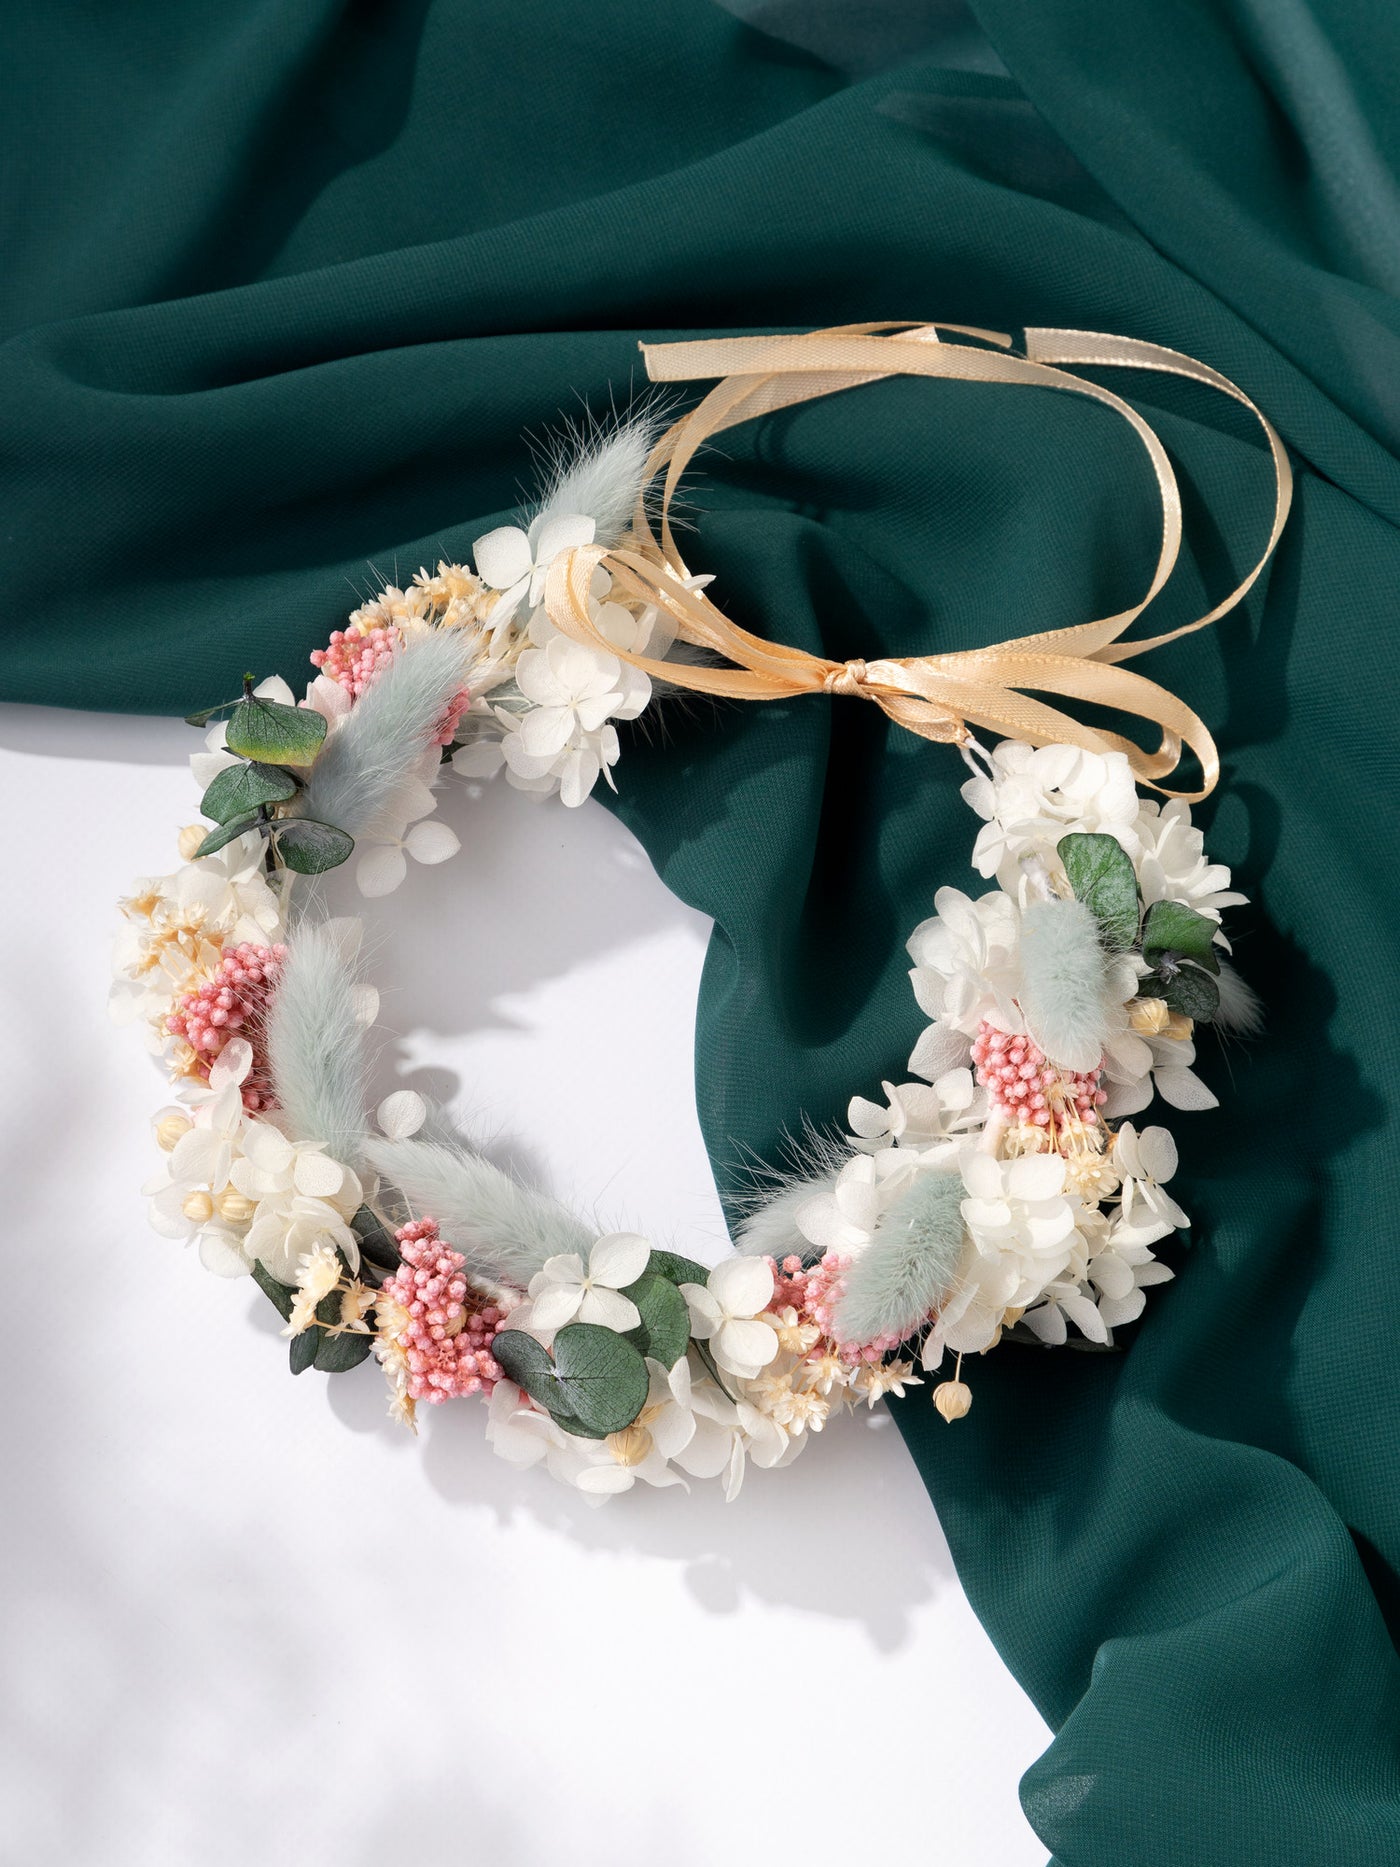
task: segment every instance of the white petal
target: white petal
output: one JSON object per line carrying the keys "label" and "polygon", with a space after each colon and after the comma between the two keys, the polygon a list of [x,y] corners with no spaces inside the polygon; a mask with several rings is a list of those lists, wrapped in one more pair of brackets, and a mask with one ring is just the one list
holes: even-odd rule
{"label": "white petal", "polygon": [[189,761],[191,773],[202,793],[220,772],[242,763],[234,754],[222,750],[192,754]]}
{"label": "white petal", "polygon": [[650,1242],[644,1236],[628,1233],[618,1233],[603,1236],[593,1245],[589,1258],[589,1277],[596,1284],[622,1289],[637,1281],[646,1270],[651,1250]]}
{"label": "white petal", "polygon": [[295,706],[296,702],[295,695],[286,681],[279,676],[269,676],[262,681],[252,690],[256,696],[282,705]]}
{"label": "white petal", "polygon": [[205,1229],[199,1237],[199,1254],[202,1265],[213,1274],[229,1278],[248,1274],[250,1265],[233,1236],[218,1229]]}
{"label": "white petal", "polygon": [[519,741],[522,748],[530,757],[551,759],[564,749],[574,728],[574,713],[567,705],[537,705],[524,714],[519,728]]}
{"label": "white petal", "polygon": [[370,846],[360,857],[356,866],[356,881],[362,895],[371,898],[386,896],[401,884],[407,874],[407,862],[402,848],[395,845]]}
{"label": "white petal", "polygon": [[971,1198],[981,1202],[1000,1202],[1003,1188],[1002,1167],[992,1156],[969,1148],[962,1154],[961,1165],[964,1183]]}
{"label": "white petal", "polygon": [[243,1140],[243,1152],[246,1159],[261,1173],[275,1176],[286,1172],[293,1164],[294,1150],[291,1144],[280,1131],[267,1122],[253,1121],[248,1124]]}
{"label": "white petal", "polygon": [[682,1448],[666,1456],[674,1457],[677,1464],[694,1477],[707,1479],[719,1476],[729,1464],[733,1453],[734,1436],[731,1430],[706,1420],[692,1421],[693,1433]]}
{"label": "white petal", "polygon": [[1007,1176],[1008,1190],[1014,1198],[1030,1201],[1038,1201],[1053,1198],[1063,1190],[1066,1171],[1065,1161],[1061,1156],[1048,1154],[1022,1156],[1011,1163]]}
{"label": "white petal", "polygon": [[1143,1129],[1138,1139],[1138,1154],[1145,1174],[1160,1185],[1170,1180],[1178,1168],[1178,1154],[1176,1144],[1169,1130],[1158,1125]]}
{"label": "white petal", "polygon": [[506,590],[522,579],[529,578],[533,568],[533,554],[526,533],[513,525],[497,528],[477,539],[471,548],[478,576],[493,589]]}
{"label": "white petal", "polygon": [[305,1197],[320,1200],[334,1199],[341,1191],[345,1178],[345,1170],[340,1164],[326,1155],[313,1150],[304,1149],[298,1152],[294,1168],[293,1177],[296,1192]]}
{"label": "white petal", "polygon": [[547,567],[562,551],[592,543],[596,532],[596,523],[593,518],[580,514],[564,514],[547,517],[538,527],[533,544],[533,559],[540,567]]}
{"label": "white petal", "polygon": [[762,1368],[776,1357],[779,1345],[776,1331],[766,1322],[757,1319],[749,1320],[731,1318],[723,1322],[713,1338],[716,1357],[734,1372],[746,1375],[748,1371]]}
{"label": "white petal", "polygon": [[380,995],[377,988],[365,981],[351,986],[350,997],[354,1018],[357,1023],[367,1026],[372,1025],[378,1016],[380,1008]]}
{"label": "white petal", "polygon": [[246,1039],[234,1038],[229,1041],[212,1064],[208,1078],[211,1089],[219,1091],[231,1085],[240,1085],[253,1065],[253,1048]]}
{"label": "white petal", "polygon": [[641,1320],[640,1313],[635,1304],[615,1290],[604,1286],[593,1286],[584,1291],[578,1310],[578,1320],[608,1329],[620,1334],[639,1327]]}
{"label": "white petal", "polygon": [[1068,1335],[1064,1317],[1060,1309],[1053,1303],[1027,1312],[1022,1319],[1027,1327],[1045,1343],[1055,1346],[1063,1345]]}
{"label": "white petal", "polygon": [[683,1284],[679,1287],[689,1309],[692,1335],[699,1340],[707,1340],[723,1319],[723,1313],[718,1303],[705,1287],[694,1284]]}
{"label": "white petal", "polygon": [[504,761],[501,739],[483,735],[458,748],[451,761],[454,772],[468,778],[489,778],[499,772]]}
{"label": "white petal", "polygon": [[752,1317],[766,1309],[773,1299],[774,1281],[772,1267],[762,1258],[736,1255],[723,1261],[710,1272],[708,1280],[709,1293],[727,1316]]}
{"label": "white petal", "polygon": [[560,784],[560,801],[568,808],[578,808],[586,801],[595,785],[602,769],[600,760],[595,753],[582,749],[568,759]]}
{"label": "white petal", "polygon": [[377,1119],[382,1132],[392,1141],[408,1139],[421,1128],[427,1116],[427,1106],[423,1098],[413,1091],[405,1089],[393,1092],[381,1101],[377,1110]]}
{"label": "white petal", "polygon": [[1098,1307],[1078,1290],[1061,1296],[1061,1304],[1070,1319],[1087,1339],[1101,1343],[1107,1340],[1107,1327]]}
{"label": "white petal", "polygon": [[591,1465],[584,1467],[572,1481],[581,1492],[597,1497],[603,1497],[620,1493],[630,1489],[635,1481],[631,1470],[618,1466]]}
{"label": "white petal", "polygon": [[852,1133],[863,1138],[876,1139],[889,1133],[891,1128],[891,1117],[889,1109],[857,1096],[849,1104],[847,1120]]}
{"label": "white petal", "polygon": [[585,1273],[582,1257],[576,1253],[560,1253],[546,1259],[541,1269],[531,1280],[529,1288],[532,1295],[537,1294],[537,1288],[541,1289],[552,1283],[581,1284]]}
{"label": "white petal", "polygon": [[1122,1299],[1103,1298],[1099,1307],[1101,1318],[1110,1327],[1116,1327],[1134,1320],[1140,1315],[1145,1307],[1146,1299],[1141,1289],[1135,1288],[1130,1294]]}
{"label": "white petal", "polygon": [[[694,1415],[680,1405],[664,1405],[650,1424],[653,1443],[664,1458],[671,1459],[684,1450],[696,1435],[697,1423]],[[693,1473],[698,1476],[706,1474]]]}
{"label": "white petal", "polygon": [[548,1331],[560,1328],[572,1321],[578,1313],[584,1293],[580,1284],[553,1283],[547,1285],[537,1293],[532,1293],[531,1329]]}
{"label": "white petal", "polygon": [[456,854],[460,848],[459,838],[447,824],[437,821],[415,823],[405,838],[405,849],[416,861],[428,865],[438,864]]}
{"label": "white petal", "polygon": [[222,1136],[208,1128],[190,1128],[177,1142],[170,1156],[170,1171],[172,1179],[185,1185],[206,1185],[221,1189],[227,1177],[230,1163],[230,1148]]}
{"label": "white petal", "polygon": [[934,1088],[941,1105],[950,1111],[963,1111],[971,1106],[976,1092],[973,1075],[968,1068],[956,1068],[941,1075],[934,1081]]}
{"label": "white petal", "polygon": [[331,724],[347,715],[353,703],[350,693],[335,680],[323,674],[318,674],[306,690],[305,703],[310,709],[320,712]]}
{"label": "white petal", "polygon": [[1157,1091],[1168,1104],[1184,1111],[1203,1111],[1219,1106],[1218,1100],[1190,1069],[1179,1067],[1168,1067],[1155,1069],[1153,1076]]}

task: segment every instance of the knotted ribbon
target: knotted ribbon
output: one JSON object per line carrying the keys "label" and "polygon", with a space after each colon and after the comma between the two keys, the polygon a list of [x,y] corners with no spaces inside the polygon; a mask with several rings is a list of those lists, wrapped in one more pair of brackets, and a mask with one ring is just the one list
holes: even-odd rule
{"label": "knotted ribbon", "polygon": [[[616,546],[587,545],[559,554],[547,572],[543,601],[550,619],[565,636],[624,660],[669,685],[721,697],[770,700],[810,693],[853,694],[872,700],[896,723],[933,742],[962,743],[971,724],[1035,745],[1059,742],[1126,754],[1136,778],[1158,789],[1179,763],[1183,742],[1195,753],[1204,779],[1199,791],[1165,793],[1195,801],[1213,790],[1220,768],[1214,741],[1201,719],[1171,692],[1120,664],[1215,622],[1241,601],[1261,573],[1281,535],[1291,502],[1292,478],[1284,446],[1273,427],[1242,389],[1208,366],[1162,346],[1116,336],[1059,329],[1026,329],[1024,355],[1011,353],[1009,335],[958,325],[866,324],[788,336],[754,336],[642,345],[649,377],[658,382],[721,378],[696,407],[666,430],[650,455],[630,534]],[[966,651],[838,662],[766,640],[737,625],[694,585],[669,524],[670,505],[682,474],[700,446],[732,426],[788,406],[899,374],[1048,388],[1088,396],[1127,420],[1148,455],[1161,501],[1162,529],[1157,565],[1143,599],[1116,615]],[[1177,561],[1182,533],[1181,499],[1175,474],[1155,431],[1141,415],[1108,389],[1055,365],[1109,365],[1178,375],[1229,395],[1258,419],[1268,443],[1276,483],[1272,520],[1265,549],[1243,580],[1205,615],[1163,634],[1125,643],[1120,637],[1164,587]],[[590,583],[601,565],[620,595],[664,610],[680,639],[724,659],[726,666],[687,665],[624,651],[600,632],[589,614]],[[1160,746],[1150,753],[1118,733],[1090,727],[1032,693],[1085,701],[1148,721],[1161,731]],[[646,511],[646,490],[664,468],[659,541]],[[940,332],[976,341],[946,344]]]}

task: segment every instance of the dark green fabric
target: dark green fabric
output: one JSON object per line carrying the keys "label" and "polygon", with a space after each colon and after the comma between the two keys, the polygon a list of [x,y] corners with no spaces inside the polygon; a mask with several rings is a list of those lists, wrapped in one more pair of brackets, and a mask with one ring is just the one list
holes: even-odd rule
{"label": "dark green fabric", "polygon": [[[975,0],[984,40],[938,7],[751,6],[758,28],[699,2],[147,3],[4,9],[4,346],[0,353],[6,699],[180,712],[226,692],[245,667],[292,673],[372,579],[466,547],[530,474],[521,432],[636,383],[636,337],[903,316],[1112,329],[1187,349],[1239,380],[1274,418],[1299,462],[1298,506],[1276,563],[1245,611],[1152,666],[1218,729],[1227,775],[1202,817],[1257,905],[1240,915],[1239,961],[1269,1002],[1268,1035],[1246,1050],[1204,1056],[1223,1108],[1175,1119],[1196,1243],[1120,1358],[1003,1349],[974,1370],[974,1413],[949,1430],[919,1393],[897,1411],[973,1604],[1058,1736],[1023,1785],[1028,1815],[1064,1867],[1366,1867],[1400,1858],[1397,1472],[1396,1201],[1396,679],[1391,658],[1400,525],[1400,14],[1388,0]],[[941,882],[972,887],[962,765],[849,701],[738,710],[693,706],[624,752],[621,810],[674,890],[715,917],[696,1057],[702,1117],[722,1184],[747,1146],[772,1158],[802,1110],[821,1123],[902,1066],[918,1028],[901,945]],[[698,487],[694,557],[738,616],[772,635],[850,655],[970,644],[1091,615],[1133,598],[1149,569],[1151,500],[1131,444],[1101,412],[1052,395],[896,382],[841,397],[734,435]],[[1158,621],[1182,620],[1242,569],[1266,516],[1265,460],[1243,425],[1201,393],[1151,381],[1133,385],[1182,467],[1193,545]],[[957,1689],[923,1654],[897,1716],[918,1719],[919,1691]],[[938,1756],[914,1794],[937,1856]]]}

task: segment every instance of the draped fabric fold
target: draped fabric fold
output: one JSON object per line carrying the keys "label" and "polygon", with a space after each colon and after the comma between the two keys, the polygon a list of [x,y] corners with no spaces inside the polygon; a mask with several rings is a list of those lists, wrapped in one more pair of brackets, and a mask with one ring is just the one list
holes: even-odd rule
{"label": "draped fabric fold", "polygon": [[[531,466],[523,435],[643,389],[636,346],[696,342],[728,379],[735,422],[696,458],[673,505],[674,529],[736,630],[813,656],[833,697],[678,705],[659,739],[628,742],[617,803],[669,887],[716,919],[697,1020],[697,1107],[722,1189],[734,1192],[801,1117],[840,1124],[850,1092],[902,1079],[917,1026],[901,943],[945,883],[976,893],[959,760],[851,699],[883,664],[944,657],[1124,614],[1153,582],[1162,504],[1137,434],[1092,397],[877,375],[867,348],[843,360],[856,394],[771,379],[743,377],[710,344],[912,313],[960,320],[938,345],[893,341],[986,371],[1013,324],[1036,367],[1094,371],[1094,330],[1201,357],[1267,412],[1295,466],[1294,512],[1268,567],[1219,625],[1180,636],[1244,579],[1270,526],[1265,459],[1237,404],[1160,368],[1114,375],[1124,401],[1158,433],[1182,498],[1183,544],[1153,608],[1151,663],[1111,636],[1082,667],[1136,674],[1183,698],[1219,744],[1223,780],[1202,810],[1210,845],[1250,895],[1235,955],[1269,1012],[1260,1041],[1198,1062],[1224,1106],[1189,1118],[1179,1194],[1198,1227],[1153,1315],[1117,1356],[999,1350],[956,1432],[915,1392],[894,1410],[978,1614],[1058,1735],[1023,1787],[1028,1815],[1062,1867],[1371,1867],[1400,1857],[1400,1367],[1392,1303],[1400,1041],[1395,618],[1400,579],[1400,9],[1332,0],[970,0],[982,33],[944,7],[620,0],[430,0],[347,7],[339,0],[142,0],[109,9],[60,0],[0,13],[6,267],[0,279],[0,695],[9,700],[178,714],[233,692],[245,667],[294,673],[363,592],[469,545],[513,510]],[[916,1654],[895,1720],[918,1723],[922,1691],[959,1691],[940,1654]],[[921,1845],[940,1847],[939,1767],[909,1786]],[[976,720],[975,696],[903,691],[884,697]],[[752,679],[793,680],[750,650]]]}

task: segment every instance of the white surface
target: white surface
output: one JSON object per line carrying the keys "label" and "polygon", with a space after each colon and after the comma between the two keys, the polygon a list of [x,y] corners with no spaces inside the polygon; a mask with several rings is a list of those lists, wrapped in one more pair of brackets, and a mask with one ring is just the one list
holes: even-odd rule
{"label": "white surface", "polygon": [[[382,1380],[372,1361],[348,1377],[288,1376],[273,1314],[249,1283],[223,1283],[147,1228],[139,1187],[155,1165],[146,1116],[168,1098],[136,1034],[110,1028],[103,1007],[115,901],[139,875],[174,868],[173,831],[197,814],[184,762],[195,736],[179,724],[0,707],[0,770],[6,809],[5,1087],[7,1502],[3,1528],[2,1858],[29,1867],[399,1867],[500,1860],[514,1867],[690,1867],[847,1858],[909,1845],[952,1867],[1039,1867],[1045,1856],[1019,1811],[1015,1784],[1049,1735],[994,1653],[963,1598],[926,1493],[887,1416],[830,1429],[788,1471],[753,1472],[731,1508],[713,1487],[627,1495],[595,1511],[539,1473],[518,1474],[488,1452],[476,1402],[433,1410],[418,1441],[386,1420]],[[693,1012],[707,925],[665,893],[631,836],[595,805],[573,814],[492,788],[474,802],[456,786],[443,814],[463,834],[464,853],[371,908],[393,949],[382,1014],[404,1082],[456,1098],[550,1188],[700,1256],[717,1256],[725,1237],[693,1111]]]}

